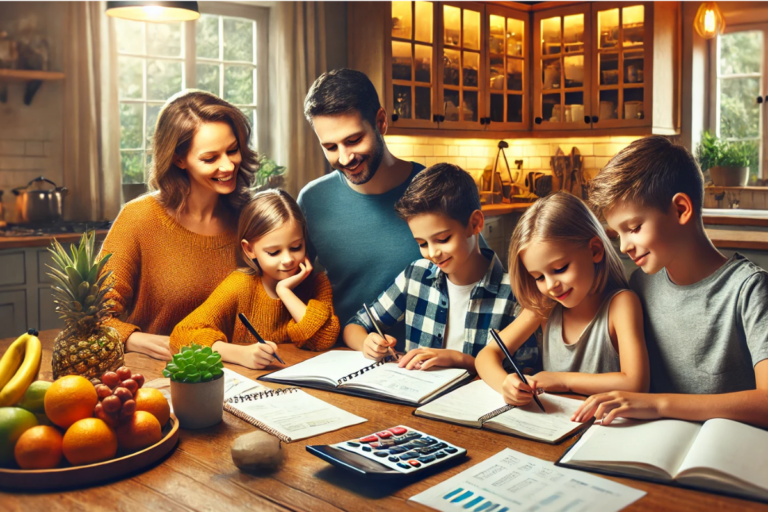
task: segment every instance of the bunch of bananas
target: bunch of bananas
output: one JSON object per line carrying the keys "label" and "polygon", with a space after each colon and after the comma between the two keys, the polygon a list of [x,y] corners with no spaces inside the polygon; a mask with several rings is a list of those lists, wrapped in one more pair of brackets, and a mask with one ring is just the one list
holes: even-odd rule
{"label": "bunch of bananas", "polygon": [[13,342],[0,360],[0,407],[11,406],[19,402],[23,397],[27,389],[36,377],[40,366],[42,355],[41,342],[37,336],[38,332],[31,328],[27,333],[23,334]]}

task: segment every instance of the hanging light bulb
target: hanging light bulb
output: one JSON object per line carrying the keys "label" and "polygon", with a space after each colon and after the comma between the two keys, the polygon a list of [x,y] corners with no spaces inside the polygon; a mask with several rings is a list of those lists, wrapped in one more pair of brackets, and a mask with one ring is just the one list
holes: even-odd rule
{"label": "hanging light bulb", "polygon": [[725,20],[719,8],[715,2],[703,2],[697,12],[694,23],[694,27],[697,33],[704,39],[711,39],[722,33],[725,27]]}
{"label": "hanging light bulb", "polygon": [[137,21],[163,22],[184,21],[190,21],[198,19],[200,15],[197,2],[193,1],[108,1],[107,4],[106,14],[113,17]]}

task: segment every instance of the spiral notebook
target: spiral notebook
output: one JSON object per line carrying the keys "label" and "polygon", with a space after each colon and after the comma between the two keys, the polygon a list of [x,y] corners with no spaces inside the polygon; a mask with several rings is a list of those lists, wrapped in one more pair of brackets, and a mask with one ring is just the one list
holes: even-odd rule
{"label": "spiral notebook", "polygon": [[310,387],[363,397],[408,405],[421,405],[462,384],[473,377],[465,369],[437,368],[424,371],[400,369],[396,363],[383,361],[373,362],[358,351],[333,350],[286,368],[263,376],[258,380]]}
{"label": "spiral notebook", "polygon": [[517,407],[505,403],[501,395],[482,380],[478,380],[449,393],[414,411],[415,415],[447,422],[509,434],[552,444],[558,443],[578,431],[586,427],[588,423],[571,422],[570,418],[582,402],[579,400],[546,393],[538,396],[547,412],[542,412],[534,402],[522,407]]}
{"label": "spiral notebook", "polygon": [[225,410],[288,443],[311,437],[368,421],[367,419],[357,416],[325,402],[297,388],[287,388],[258,392],[229,398],[224,405]]}

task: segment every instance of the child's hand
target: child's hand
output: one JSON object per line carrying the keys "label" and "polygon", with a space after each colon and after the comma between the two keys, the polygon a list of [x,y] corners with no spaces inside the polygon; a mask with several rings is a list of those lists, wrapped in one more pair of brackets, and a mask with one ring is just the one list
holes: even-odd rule
{"label": "child's hand", "polygon": [[259,370],[265,368],[275,360],[274,356],[277,351],[277,345],[271,341],[266,341],[266,343],[256,343],[242,347],[245,349],[245,356],[240,364],[249,368]]}
{"label": "child's hand", "polygon": [[447,351],[442,349],[422,348],[418,348],[410,351],[399,359],[398,365],[401,369],[404,367],[409,370],[426,370],[433,366],[450,366],[450,357],[448,357]]}
{"label": "child's hand", "polygon": [[286,278],[278,282],[275,289],[278,290],[282,287],[287,289],[292,290],[306,279],[312,272],[313,268],[308,256],[305,256],[303,261],[299,265],[299,271],[294,275]]}
{"label": "child's hand", "polygon": [[532,401],[533,393],[537,386],[537,382],[531,377],[527,379],[529,383],[523,383],[515,373],[508,375],[505,379],[502,386],[502,395],[505,402],[512,405],[521,406],[526,405]]}
{"label": "child's hand", "polygon": [[651,394],[620,391],[607,392],[588,397],[572,416],[571,421],[581,422],[588,421],[593,415],[597,420],[601,420],[603,425],[610,425],[616,417],[643,419],[658,419],[662,417],[660,410],[662,398]]}
{"label": "child's hand", "polygon": [[550,372],[542,371],[531,377],[531,379],[535,380],[537,387],[548,392],[569,392],[570,390],[568,386],[563,381],[561,377],[562,374],[557,372]]}
{"label": "child's hand", "polygon": [[363,349],[362,352],[367,359],[380,360],[388,355],[388,347],[394,347],[396,343],[396,339],[392,336],[386,335],[386,339],[382,338],[378,333],[374,332],[368,334],[364,341]]}

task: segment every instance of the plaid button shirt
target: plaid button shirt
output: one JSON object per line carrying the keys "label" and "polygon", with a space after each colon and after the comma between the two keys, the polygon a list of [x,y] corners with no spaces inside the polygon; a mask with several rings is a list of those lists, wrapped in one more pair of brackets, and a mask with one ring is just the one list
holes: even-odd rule
{"label": "plaid button shirt", "polygon": [[[409,265],[379,297],[370,307],[377,320],[387,328],[405,320],[406,326],[406,349],[425,348],[443,348],[448,319],[449,299],[445,274],[438,266],[426,259],[419,259]],[[484,276],[471,291],[468,309],[466,316],[463,352],[476,357],[479,352],[489,341],[489,328],[501,330],[514,320],[514,313],[517,303],[511,290],[509,277],[495,253],[489,249],[481,249],[482,254],[493,262]],[[514,356],[516,364],[521,367],[537,368],[540,352],[534,335],[518,349]],[[375,330],[363,308],[347,322],[363,326],[370,332]]]}

